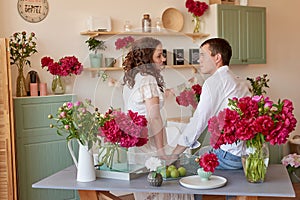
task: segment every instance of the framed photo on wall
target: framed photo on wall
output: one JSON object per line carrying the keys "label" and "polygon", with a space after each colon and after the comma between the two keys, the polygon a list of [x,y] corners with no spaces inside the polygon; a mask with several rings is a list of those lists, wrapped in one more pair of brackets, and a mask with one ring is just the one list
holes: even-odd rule
{"label": "framed photo on wall", "polygon": [[176,65],[184,65],[184,49],[173,49],[173,64]]}
{"label": "framed photo on wall", "polygon": [[189,64],[197,64],[201,63],[199,61],[200,54],[199,56],[199,49],[189,49]]}

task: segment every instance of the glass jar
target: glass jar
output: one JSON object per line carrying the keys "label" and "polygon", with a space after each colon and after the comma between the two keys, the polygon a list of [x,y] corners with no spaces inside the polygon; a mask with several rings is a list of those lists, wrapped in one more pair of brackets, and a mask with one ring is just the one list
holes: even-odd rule
{"label": "glass jar", "polygon": [[142,32],[151,32],[151,21],[150,16],[151,15],[147,14],[142,15],[145,17],[142,19]]}

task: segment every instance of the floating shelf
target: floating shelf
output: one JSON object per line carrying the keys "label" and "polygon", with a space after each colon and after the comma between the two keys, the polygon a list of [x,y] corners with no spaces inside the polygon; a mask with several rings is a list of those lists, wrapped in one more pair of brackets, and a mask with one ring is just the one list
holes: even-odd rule
{"label": "floating shelf", "polygon": [[205,38],[209,36],[209,34],[199,33],[191,33],[173,32],[153,32],[149,33],[141,32],[109,32],[91,31],[80,32],[81,35],[86,35],[92,37],[97,37],[103,35],[132,35],[149,36],[153,35],[158,36],[187,36],[193,39],[193,40],[198,39]]}
{"label": "floating shelf", "polygon": [[[121,67],[101,67],[99,68],[84,68],[84,70],[89,71],[123,71],[123,68]],[[166,65],[165,68],[170,69],[177,69],[192,68],[194,70],[198,70],[195,68],[199,65]]]}

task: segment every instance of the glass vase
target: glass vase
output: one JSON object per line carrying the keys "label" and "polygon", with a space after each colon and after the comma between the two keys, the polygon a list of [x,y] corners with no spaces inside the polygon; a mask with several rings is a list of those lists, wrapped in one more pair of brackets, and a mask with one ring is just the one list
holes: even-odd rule
{"label": "glass vase", "polygon": [[113,171],[127,172],[130,170],[129,167],[127,155],[127,149],[119,146],[118,144],[115,144],[107,142],[105,144],[101,146],[99,150],[99,154],[98,158],[99,162],[100,170]]}
{"label": "glass vase", "polygon": [[193,33],[200,33],[200,17],[198,16],[193,15],[195,16],[193,16],[194,28]]}
{"label": "glass vase", "polygon": [[18,69],[18,74],[16,86],[16,96],[19,97],[27,96],[25,81],[25,78],[23,74],[23,67],[20,66]]}
{"label": "glass vase", "polygon": [[255,183],[260,183],[264,182],[265,176],[267,169],[269,161],[269,151],[268,144],[266,143],[255,143],[245,142],[242,149],[242,161],[244,172],[245,175],[248,182]]}
{"label": "glass vase", "polygon": [[54,75],[52,82],[52,92],[55,94],[64,94],[65,92],[65,87],[64,83],[61,78],[62,77],[58,75]]}

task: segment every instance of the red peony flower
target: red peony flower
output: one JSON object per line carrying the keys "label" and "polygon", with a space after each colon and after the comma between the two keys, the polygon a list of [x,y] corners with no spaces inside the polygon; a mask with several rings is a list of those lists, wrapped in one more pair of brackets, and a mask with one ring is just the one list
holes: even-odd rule
{"label": "red peony flower", "polygon": [[187,0],[185,6],[186,4],[186,8],[188,8],[188,12],[189,12],[196,16],[200,16],[199,17],[203,15],[206,10],[208,9],[208,4],[207,6],[206,2],[203,2],[191,0]]}
{"label": "red peony flower", "polygon": [[199,166],[203,168],[203,170],[207,172],[212,172],[212,174],[215,170],[215,169],[219,164],[218,159],[216,155],[217,154],[211,153],[205,153],[204,155],[200,156],[201,157],[196,160],[199,161]]}
{"label": "red peony flower", "polygon": [[78,60],[75,56],[66,56],[62,58],[57,62],[53,62],[55,61],[51,58],[49,57],[43,57],[41,60],[41,62],[42,68],[48,67],[47,71],[49,71],[52,75],[67,76],[72,74],[79,75],[83,70],[83,66]]}
{"label": "red peony flower", "polygon": [[103,117],[104,122],[101,126],[99,130],[99,135],[105,139],[105,142],[113,143],[123,147],[127,148],[135,146],[142,146],[148,142],[148,136],[147,121],[144,115],[138,115],[138,113],[133,111],[129,110],[127,114],[123,112],[119,111],[110,111]]}
{"label": "red peony flower", "polygon": [[[297,121],[294,116],[293,111],[294,110],[292,102],[286,99],[282,101],[278,100],[278,104],[273,104],[270,108],[270,101],[268,97],[261,96],[258,98],[257,96],[251,97],[245,96],[247,97],[229,99],[229,104],[230,108],[226,108],[217,115],[208,120],[208,131],[211,132],[211,138],[210,143],[214,148],[218,148],[223,144],[231,144],[239,140],[244,141],[253,141],[250,143],[255,143],[255,141],[258,137],[263,142],[269,142],[273,145],[286,143],[290,133],[295,129]],[[256,135],[262,135],[259,137]]]}

